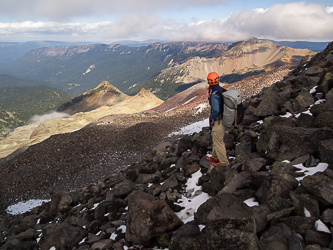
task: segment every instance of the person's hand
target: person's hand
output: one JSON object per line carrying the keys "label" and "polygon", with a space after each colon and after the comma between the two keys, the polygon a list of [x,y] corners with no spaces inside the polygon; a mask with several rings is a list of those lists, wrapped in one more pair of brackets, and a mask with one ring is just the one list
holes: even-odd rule
{"label": "person's hand", "polygon": [[214,126],[214,120],[209,118],[209,123],[210,127]]}

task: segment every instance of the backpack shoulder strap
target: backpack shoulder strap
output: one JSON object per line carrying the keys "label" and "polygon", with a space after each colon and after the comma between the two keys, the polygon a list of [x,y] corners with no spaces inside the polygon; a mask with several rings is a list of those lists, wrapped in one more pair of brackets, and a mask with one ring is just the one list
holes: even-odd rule
{"label": "backpack shoulder strap", "polygon": [[214,91],[210,94],[216,94],[222,96],[222,92],[218,91]]}

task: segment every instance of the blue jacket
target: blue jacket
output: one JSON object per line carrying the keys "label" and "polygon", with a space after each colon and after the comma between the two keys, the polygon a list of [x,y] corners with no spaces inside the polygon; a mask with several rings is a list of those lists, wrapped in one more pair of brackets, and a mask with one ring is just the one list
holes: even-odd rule
{"label": "blue jacket", "polygon": [[223,100],[222,96],[216,93],[213,93],[217,91],[222,93],[226,91],[225,89],[218,85],[214,85],[213,87],[212,85],[212,93],[210,97],[211,113],[210,117],[209,118],[213,120],[218,119],[216,118],[221,119],[221,117],[219,117],[220,111],[222,114],[223,108]]}

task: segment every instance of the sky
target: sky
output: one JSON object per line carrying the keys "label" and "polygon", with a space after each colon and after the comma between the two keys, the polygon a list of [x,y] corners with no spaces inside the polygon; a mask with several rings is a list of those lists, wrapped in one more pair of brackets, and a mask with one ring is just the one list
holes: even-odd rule
{"label": "sky", "polygon": [[0,42],[54,41],[110,43],[124,40],[141,41],[150,40],[173,41],[233,42],[239,41],[254,37],[279,41],[298,41],[329,42],[333,40],[333,0],[327,0],[294,1],[282,0],[275,1],[271,0],[260,1],[256,0],[118,0],[11,0],[0,0]]}

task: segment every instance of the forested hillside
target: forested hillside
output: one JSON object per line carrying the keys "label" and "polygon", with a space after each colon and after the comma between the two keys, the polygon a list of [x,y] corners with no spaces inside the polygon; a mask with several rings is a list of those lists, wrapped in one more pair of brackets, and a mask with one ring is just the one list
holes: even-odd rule
{"label": "forested hillside", "polygon": [[16,76],[5,74],[1,74],[0,72],[0,87],[11,86],[30,86],[43,85],[43,83],[35,80],[31,80],[19,77],[14,77]]}
{"label": "forested hillside", "polygon": [[6,127],[13,127],[24,124],[29,122],[30,118],[35,115],[39,115],[43,114],[52,110],[56,110],[59,106],[70,99],[70,95],[63,91],[58,89],[45,86],[41,85],[42,86],[10,86],[0,87],[0,130],[2,136],[8,133],[3,129]]}

